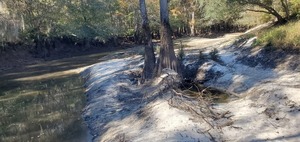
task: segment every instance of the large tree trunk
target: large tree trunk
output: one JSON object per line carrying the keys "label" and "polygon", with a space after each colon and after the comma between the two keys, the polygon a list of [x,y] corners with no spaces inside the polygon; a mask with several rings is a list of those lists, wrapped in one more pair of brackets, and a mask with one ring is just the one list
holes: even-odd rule
{"label": "large tree trunk", "polygon": [[168,2],[168,1],[169,0],[160,0],[160,15],[161,21],[160,25],[161,29],[160,28],[161,38],[161,43],[159,59],[158,70],[158,76],[164,68],[167,68],[172,69],[181,74],[178,62],[174,52],[173,43],[171,36],[171,28],[169,22]]}
{"label": "large tree trunk", "polygon": [[150,79],[154,77],[155,62],[155,58],[153,46],[151,33],[148,20],[147,13],[146,5],[145,0],[139,0],[140,4],[140,8],[142,20],[142,26],[144,34],[145,53],[144,57],[145,56],[143,72],[142,76],[142,80]]}

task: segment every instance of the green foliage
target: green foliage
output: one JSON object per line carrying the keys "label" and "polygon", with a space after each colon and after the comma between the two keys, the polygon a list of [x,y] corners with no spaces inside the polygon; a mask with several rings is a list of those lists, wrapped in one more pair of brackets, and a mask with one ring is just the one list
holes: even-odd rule
{"label": "green foliage", "polygon": [[138,9],[137,3],[132,0],[89,0],[85,1],[81,0],[58,0],[48,1],[32,0],[16,1],[4,0],[5,5],[9,11],[8,15],[20,22],[16,23],[20,28],[24,23],[24,27],[19,29],[22,33],[20,34],[22,39],[30,39],[34,33],[34,35],[59,36],[75,36],[78,38],[86,38],[91,39],[95,38],[105,40],[113,36],[125,36],[132,33],[136,23],[140,21],[135,21],[134,17],[139,17],[133,13]]}
{"label": "green foliage", "polygon": [[261,38],[261,40],[268,43],[273,43],[271,44],[277,45],[284,42],[286,35],[286,31],[280,28],[276,28],[272,30],[269,30],[271,31],[265,33]]}
{"label": "green foliage", "polygon": [[238,6],[236,2],[233,2],[229,4],[226,0],[211,0],[207,2],[205,9],[205,18],[207,22],[208,20],[208,24],[220,23],[221,22],[232,23],[238,19],[240,18],[240,13],[242,9]]}
{"label": "green foliage", "polygon": [[293,14],[298,18],[300,18],[300,1],[298,0],[290,0],[289,3],[290,1],[291,12],[292,16]]}
{"label": "green foliage", "polygon": [[257,42],[260,44],[269,44],[276,47],[282,48],[291,47],[296,48],[300,48],[300,33],[298,32],[300,29],[300,21],[296,21],[298,22],[292,22],[286,25],[275,27],[272,28],[261,32],[261,33],[258,34],[258,38],[259,37]]}
{"label": "green foliage", "polygon": [[[53,0],[49,1],[43,0],[3,0],[4,7],[8,10],[0,12],[0,25],[1,41],[10,41],[9,34],[14,33],[9,31],[15,31],[18,40],[31,41],[33,37],[42,35],[46,37],[53,37],[70,36],[82,39],[97,39],[105,41],[113,37],[122,36],[133,36],[141,30],[139,8],[138,1],[134,0]],[[242,6],[248,8],[249,4],[258,2],[271,7],[278,11],[282,14],[283,11],[279,0],[172,0],[170,3],[170,21],[173,31],[188,32],[195,27],[195,31],[200,31],[205,28],[215,25],[224,29],[228,25],[232,25],[244,15],[242,11]],[[151,31],[158,32],[160,28],[159,5],[159,1],[155,0],[147,0],[147,6],[148,14]],[[289,3],[290,12],[295,16],[299,16],[300,6],[299,0],[290,0]],[[253,18],[242,22],[236,23],[241,25],[251,23],[248,21],[254,21]],[[269,21],[271,16],[264,13],[263,21]],[[11,29],[7,28],[3,33],[4,26],[13,28]],[[194,15],[194,20],[191,16]],[[15,25],[14,27],[8,25]]]}
{"label": "green foliage", "polygon": [[[206,4],[206,0],[174,0],[170,2],[170,20],[173,27],[173,28],[180,27],[190,26],[191,22],[195,22],[196,26],[199,22],[199,25],[202,18],[203,18],[204,12],[204,8]],[[194,13],[195,17],[196,17],[196,21],[191,21],[191,14]]]}
{"label": "green foliage", "polygon": [[147,10],[149,16],[148,17],[149,21],[149,25],[152,31],[159,31],[160,27],[160,22],[159,18],[160,20],[159,14],[160,16],[159,9],[159,1],[157,0],[146,0]]}
{"label": "green foliage", "polygon": [[[295,3],[294,1],[290,2],[287,0],[227,0],[227,3],[232,3],[232,2],[240,4],[242,7],[243,5],[245,9],[249,11],[262,13],[266,14],[271,15],[278,20],[278,23],[282,24],[286,22],[286,20],[288,20],[291,15],[291,13],[294,13],[291,7],[294,7],[291,5],[295,5]],[[268,17],[264,17],[264,19],[269,20],[271,19]],[[297,1],[299,0],[295,0]]]}

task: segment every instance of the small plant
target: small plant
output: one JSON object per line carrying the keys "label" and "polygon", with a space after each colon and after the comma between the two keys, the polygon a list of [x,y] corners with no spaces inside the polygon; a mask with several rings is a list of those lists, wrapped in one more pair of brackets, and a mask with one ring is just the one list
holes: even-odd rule
{"label": "small plant", "polygon": [[199,60],[201,60],[205,59],[205,56],[202,50],[199,50]]}
{"label": "small plant", "polygon": [[215,61],[219,61],[220,58],[218,54],[219,52],[215,47],[209,54],[211,59]]}
{"label": "small plant", "polygon": [[185,55],[182,43],[182,41],[180,41],[180,47],[178,55],[178,59],[179,61],[183,61]]}

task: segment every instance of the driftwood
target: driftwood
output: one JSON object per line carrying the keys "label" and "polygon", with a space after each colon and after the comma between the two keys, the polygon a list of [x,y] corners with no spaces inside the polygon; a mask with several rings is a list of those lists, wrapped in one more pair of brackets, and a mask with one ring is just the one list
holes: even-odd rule
{"label": "driftwood", "polygon": [[[200,132],[207,135],[210,137],[211,141],[216,141],[216,137],[211,134],[210,131],[213,130],[217,131],[219,133],[223,133],[221,128],[224,127],[232,125],[234,122],[229,118],[232,116],[226,116],[231,113],[228,111],[220,113],[218,113],[212,110],[210,103],[204,100],[204,98],[200,95],[196,97],[194,96],[190,96],[185,94],[181,91],[177,91],[173,89],[172,92],[174,94],[169,100],[169,105],[171,106],[190,113],[194,116],[192,120],[201,122],[201,120],[206,123],[209,127],[210,128],[202,132]],[[220,124],[216,123],[217,121],[215,120],[221,120],[225,119],[226,121]]]}

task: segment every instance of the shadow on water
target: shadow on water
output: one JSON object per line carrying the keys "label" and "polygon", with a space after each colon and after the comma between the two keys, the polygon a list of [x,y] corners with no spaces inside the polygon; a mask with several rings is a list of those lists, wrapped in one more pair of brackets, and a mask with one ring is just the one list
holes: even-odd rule
{"label": "shadow on water", "polygon": [[0,141],[11,142],[34,141],[51,142],[58,141],[75,142],[88,141],[88,134],[87,129],[81,118],[81,113],[85,103],[85,99],[83,84],[83,80],[79,77],[80,68],[99,62],[99,59],[108,53],[102,53],[100,54],[96,54],[51,61],[25,67],[21,69],[11,70],[0,75]]}

